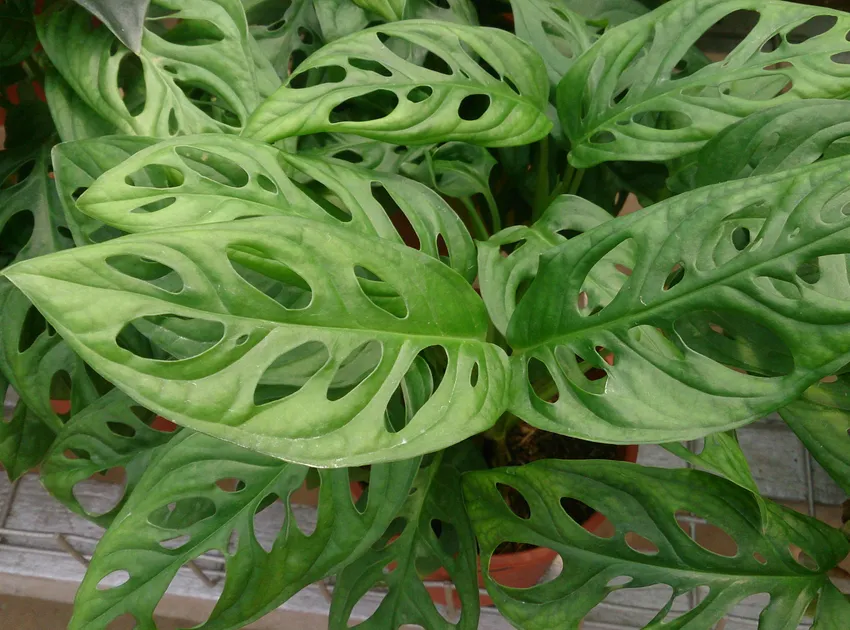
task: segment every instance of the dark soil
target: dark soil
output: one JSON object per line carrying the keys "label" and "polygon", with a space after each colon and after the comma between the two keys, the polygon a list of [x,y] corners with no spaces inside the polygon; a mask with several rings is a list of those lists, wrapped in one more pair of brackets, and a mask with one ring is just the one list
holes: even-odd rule
{"label": "dark soil", "polygon": [[[491,468],[525,464],[544,459],[580,460],[587,459],[620,459],[621,447],[585,441],[537,429],[521,421],[508,432],[503,448],[495,441],[486,441],[483,450],[484,456]],[[500,486],[500,490],[507,504],[518,516],[525,518],[530,517],[530,508],[521,494],[507,486]],[[577,523],[582,524],[593,514],[593,510],[588,506],[578,501],[567,499],[561,502],[564,509]],[[536,548],[532,545],[521,543],[507,542],[500,545],[496,550],[496,554],[514,553]]]}

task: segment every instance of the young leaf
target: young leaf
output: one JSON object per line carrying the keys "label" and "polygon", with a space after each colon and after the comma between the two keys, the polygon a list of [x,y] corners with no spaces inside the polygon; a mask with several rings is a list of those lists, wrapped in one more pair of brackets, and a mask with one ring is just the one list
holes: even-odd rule
{"label": "young leaf", "polygon": [[[842,158],[772,175],[702,188],[602,225],[543,255],[539,274],[513,315],[507,337],[515,351],[512,410],[537,427],[586,439],[617,443],[682,441],[739,426],[787,404],[820,378],[834,373],[849,360],[844,342],[848,304],[841,298],[850,292],[843,270],[845,254],[850,253],[848,218],[842,211],[850,188],[849,159]],[[775,362],[768,374],[734,372],[725,353],[714,349],[713,340],[733,335],[712,319],[712,313],[723,313],[741,331],[753,331],[768,342],[755,345],[757,365],[772,356],[790,356],[792,361]],[[582,300],[586,277],[595,269],[614,267],[621,272],[617,297],[588,311]],[[529,362],[541,361],[556,383],[559,397],[554,403],[539,399],[528,383]],[[616,257],[631,246],[638,250],[633,267],[617,269]]]}
{"label": "young leaf", "polygon": [[692,187],[699,187],[736,179],[773,173],[811,164],[821,159],[828,159],[850,154],[850,103],[842,100],[814,99],[790,102],[755,113],[725,129],[704,146],[694,158],[695,164]]}
{"label": "young leaf", "polygon": [[[51,494],[73,512],[106,528],[121,510],[148,466],[153,449],[166,443],[174,434],[157,430],[149,426],[156,416],[141,407],[119,390],[113,389],[73,416],[65,425],[52,445],[41,467],[41,482]],[[116,468],[124,468],[126,479],[121,500],[107,512],[94,515],[85,508],[74,494],[74,485],[97,474]]]}
{"label": "young leaf", "polygon": [[[10,422],[0,422],[0,464],[6,472],[10,481],[14,481],[39,464],[49,449],[55,437],[55,432],[27,408],[23,402],[19,401]],[[4,387],[3,392],[4,397],[6,392]],[[1,378],[0,385],[4,385]]]}
{"label": "young leaf", "polygon": [[[212,615],[199,629],[218,630],[240,627],[270,611],[304,588],[362,554],[379,538],[405,500],[419,460],[372,467],[368,499],[356,508],[350,495],[348,470],[320,470],[321,483],[316,528],[308,537],[296,526],[288,496],[302,484],[309,469],[301,465],[284,462],[204,435],[184,432],[157,454],[121,514],[102,538],[77,596],[71,630],[102,630],[123,613],[132,614],[141,630],[155,630],[154,610],[180,566],[213,549],[225,554],[227,576],[223,592]],[[283,507],[286,519],[269,552],[260,545],[255,527],[255,515],[265,509],[275,510]],[[119,571],[127,571],[131,578],[120,586],[104,589],[100,580]],[[216,485],[223,480],[233,485]]]}
{"label": "young leaf", "polygon": [[141,50],[144,19],[151,0],[124,0],[120,2],[105,0],[74,0],[101,20],[124,45],[138,55]]}
{"label": "young leaf", "polygon": [[[461,474],[479,454],[475,446],[465,443],[436,456],[419,471],[410,494],[388,529],[372,548],[346,567],[337,578],[329,620],[329,628],[343,630],[349,627],[348,620],[359,599],[378,583],[386,583],[389,592],[369,619],[357,625],[364,630],[402,627],[406,624],[416,624],[426,628],[472,630],[477,629],[480,608],[477,573],[477,550],[475,537],[464,506],[461,488]],[[423,581],[423,577],[443,567],[450,576],[460,600],[460,618],[456,623],[447,621],[436,609]]]}
{"label": "young leaf", "polygon": [[[488,321],[481,301],[465,280],[445,265],[412,249],[318,222],[294,218],[270,217],[139,234],[30,261],[6,270],[6,275],[33,300],[58,331],[93,367],[143,405],[177,423],[289,461],[336,467],[401,459],[444,448],[490,427],[505,409],[506,358],[499,348],[485,342]],[[398,387],[411,376],[418,357],[446,371],[430,398],[403,427],[385,425],[385,411]],[[140,327],[185,328],[201,336],[176,356],[135,349],[127,344]],[[287,388],[267,387],[263,380],[268,367],[289,374]]]}
{"label": "young leaf", "polygon": [[[512,35],[499,30],[423,20],[408,20],[368,29],[326,45],[300,65],[288,83],[254,112],[243,134],[269,143],[292,136],[323,132],[343,132],[399,144],[424,144],[457,139],[485,146],[506,146],[530,143],[546,135],[552,126],[545,114],[548,95],[545,67],[534,49]],[[425,63],[412,63],[393,51],[397,47],[418,47],[427,52]],[[322,71],[320,84],[301,86],[309,73]]]}
{"label": "young leaf", "polygon": [[[659,161],[694,152],[725,127],[754,112],[788,101],[803,98],[842,98],[850,87],[850,76],[840,54],[850,51],[845,35],[850,27],[850,16],[842,12],[771,0],[754,4],[745,0],[673,0],[644,16],[610,30],[574,64],[558,86],[558,108],[561,122],[572,144],[570,163],[581,168],[611,160]],[[759,12],[758,23],[722,62],[716,62],[691,75],[680,64],[690,47],[717,21],[743,8]],[[787,41],[786,34],[816,15],[834,17],[832,29],[798,44]],[[765,51],[762,46],[776,36],[782,41],[775,50]]]}
{"label": "young leaf", "polygon": [[[772,596],[760,619],[760,628],[795,628],[811,600],[830,583],[826,573],[846,556],[850,548],[841,533],[818,521],[768,502],[768,527],[763,531],[759,505],[752,493],[720,477],[697,471],[646,468],[620,462],[547,460],[520,467],[469,473],[464,478],[464,496],[481,548],[485,586],[499,609],[515,626],[528,629],[578,628],[583,617],[615,590],[665,584],[673,588],[669,602],[645,628],[667,627],[711,628],[742,599],[762,592]],[[521,542],[554,549],[563,557],[565,569],[555,580],[526,590],[501,586],[487,569],[494,550],[502,542]],[[709,551],[689,536],[675,518],[680,511],[698,515],[724,530],[735,542],[735,554],[730,557]],[[579,500],[604,514],[617,530],[611,539],[589,534],[561,508],[565,499]],[[668,617],[674,598],[699,587],[709,587],[700,605],[674,620]],[[530,517],[524,520],[511,512],[496,487],[498,482],[515,488],[530,506]],[[790,553],[789,542],[807,553],[805,565]],[[636,536],[649,542],[637,546]]]}
{"label": "young leaf", "polygon": [[180,19],[180,26],[159,35],[151,28],[145,29],[138,58],[122,46],[105,27],[92,27],[91,16],[83,9],[69,5],[48,11],[37,20],[40,41],[54,66],[77,95],[101,117],[123,133],[161,137],[204,132],[238,132],[262,97],[259,86],[270,78],[257,74],[273,73],[272,68],[258,69],[241,4],[238,0],[155,0],[154,4],[167,11],[167,17]]}
{"label": "young leaf", "polygon": [[[396,175],[380,174],[352,165],[289,154],[265,144],[240,138],[217,134],[166,141],[137,153],[100,177],[77,201],[76,206],[81,212],[120,230],[133,233],[174,226],[224,221],[260,215],[305,217],[371,236],[378,236],[400,243],[402,239],[393,221],[405,216],[413,230],[422,252],[440,259],[438,240],[445,241],[450,266],[472,282],[475,276],[475,250],[470,236],[456,213],[436,194],[426,187]],[[104,140],[116,144],[116,150],[124,150],[125,139]],[[63,190],[72,188],[63,180]]]}
{"label": "young leaf", "polygon": [[[600,208],[579,197],[563,195],[556,199],[533,226],[512,226],[494,235],[487,241],[478,244],[479,260],[479,281],[482,295],[492,322],[503,335],[507,333],[508,325],[519,299],[537,274],[541,254],[566,242],[569,238],[593,228],[611,219],[610,215]],[[617,272],[613,265],[608,269],[597,272],[604,272],[584,289],[589,303],[596,303],[604,299],[611,300],[617,293],[608,288],[612,283],[608,277]],[[632,261],[627,254],[620,262],[627,265]],[[512,250],[507,253],[508,245]]]}
{"label": "young leaf", "polygon": [[829,383],[820,383],[809,388],[802,397],[780,410],[781,416],[815,458],[846,493],[850,493],[850,403],[850,383],[848,375],[842,374],[836,381]]}

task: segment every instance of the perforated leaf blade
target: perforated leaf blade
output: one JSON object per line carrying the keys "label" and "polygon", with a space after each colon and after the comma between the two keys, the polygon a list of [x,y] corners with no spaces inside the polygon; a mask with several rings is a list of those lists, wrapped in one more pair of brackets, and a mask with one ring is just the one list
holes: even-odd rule
{"label": "perforated leaf blade", "polygon": [[[834,373],[848,361],[845,253],[850,251],[844,208],[850,183],[846,157],[772,175],[702,188],[660,203],[647,210],[610,221],[543,255],[539,275],[519,304],[509,326],[508,339],[515,350],[512,411],[540,428],[592,440],[617,443],[682,441],[742,425],[788,403],[822,377]],[[592,309],[581,298],[586,277],[596,269],[613,267],[620,271],[617,297]],[[768,363],[771,369],[742,373],[723,348],[725,338],[738,335],[764,341],[752,344],[755,364]],[[557,384],[558,400],[540,399],[529,385],[529,363],[548,372]],[[636,249],[633,267],[617,269],[615,257],[628,247]]]}
{"label": "perforated leaf blade", "polygon": [[[246,15],[251,33],[264,57],[268,59],[280,78],[285,79],[292,73],[303,60],[322,46],[321,27],[317,13],[323,3],[312,0],[296,0],[290,3],[282,3],[272,8],[269,3],[257,3],[246,7]],[[365,21],[360,28],[367,26]]]}
{"label": "perforated leaf blade", "polygon": [[790,102],[755,113],[725,129],[715,137],[695,156],[691,187],[705,186],[741,178],[768,174],[814,163],[818,160],[844,156],[850,153],[850,124],[850,103],[842,100],[811,99]]}
{"label": "perforated leaf blade", "polygon": [[[6,275],[32,299],[70,345],[97,370],[140,403],[172,421],[287,460],[334,467],[401,459],[443,448],[490,427],[505,409],[506,358],[499,348],[485,342],[488,322],[482,302],[464,279],[443,264],[414,250],[309,220],[273,217],[134,235],[51,257],[42,257],[7,270]],[[434,393],[403,427],[389,427],[384,419],[387,406],[420,355],[433,374],[446,371]],[[153,349],[136,349],[132,339],[144,333]],[[158,332],[170,338],[170,345],[156,338]]]}
{"label": "perforated leaf blade", "polygon": [[[108,526],[123,507],[148,465],[154,449],[166,443],[174,434],[153,428],[154,415],[138,405],[120,390],[113,389],[74,415],[61,430],[47,453],[41,468],[40,480],[47,490],[59,501],[73,512],[104,527]],[[98,474],[117,468],[124,469],[125,481],[121,498],[105,512],[96,513],[81,502],[74,492],[75,485]]]}
{"label": "perforated leaf blade", "polygon": [[258,68],[241,3],[237,0],[156,0],[155,5],[169,17],[181,20],[179,27],[157,35],[156,20],[144,31],[141,49],[137,57],[121,44],[105,26],[93,27],[90,15],[80,7],[66,5],[47,12],[37,20],[39,38],[52,63],[77,96],[101,117],[122,133],[160,137],[205,132],[237,133],[262,98],[261,87],[270,80],[277,81],[267,60]]}
{"label": "perforated leaf blade", "polygon": [[[561,122],[572,144],[570,159],[575,167],[586,167],[613,159],[644,161],[671,159],[697,150],[723,128],[750,114],[767,107],[802,98],[842,98],[850,88],[850,69],[839,55],[850,50],[845,34],[850,26],[850,17],[841,12],[778,1],[752,2],[745,0],[674,0],[644,16],[611,29],[573,65],[558,87],[558,108]],[[678,64],[700,36],[716,22],[738,10],[753,10],[761,14],[758,23],[726,58],[689,75]],[[828,31],[800,43],[789,43],[787,34],[814,16],[833,16],[836,24]],[[774,51],[765,45],[776,36],[781,43]]]}
{"label": "perforated leaf blade", "polygon": [[813,456],[846,493],[850,493],[850,404],[850,388],[847,375],[840,375],[836,381],[828,383],[820,383],[811,387],[797,400],[780,410],[780,415],[803,443]]}
{"label": "perforated leaf blade", "polygon": [[[583,617],[615,590],[665,584],[673,587],[670,600],[644,628],[712,627],[742,599],[760,593],[770,593],[770,602],[760,617],[760,628],[795,628],[810,602],[829,582],[826,572],[843,559],[850,549],[842,534],[827,525],[771,503],[767,530],[762,530],[759,505],[750,492],[722,478],[698,471],[656,469],[618,462],[547,460],[516,468],[469,473],[464,477],[464,496],[481,548],[485,585],[498,608],[515,626],[528,629],[578,628]],[[553,549],[562,556],[566,569],[551,582],[523,590],[500,585],[487,569],[495,547],[510,540]],[[696,543],[676,520],[677,511],[697,515],[720,527],[735,541],[734,556],[716,554]],[[578,500],[605,514],[616,530],[610,539],[587,532],[563,510],[561,500]],[[699,606],[680,616],[667,616],[674,598],[700,587],[709,587]],[[515,488],[530,505],[530,518],[522,519],[509,509],[497,488],[497,482]],[[806,552],[805,567],[789,550],[790,543]]]}
{"label": "perforated leaf blade", "polygon": [[[241,627],[275,608],[303,588],[320,579],[369,548],[380,537],[405,499],[419,461],[373,466],[370,477],[370,497],[356,507],[351,495],[348,470],[323,470],[315,530],[308,535],[297,526],[289,495],[304,483],[307,467],[285,462],[203,435],[186,431],[158,452],[123,511],[101,540],[77,596],[71,629],[100,630],[125,613],[132,614],[141,630],[155,630],[154,609],[180,567],[212,549],[223,553],[226,559],[224,590],[211,616],[200,628],[207,630]],[[261,544],[271,532],[256,529],[266,516],[262,511],[285,512],[284,520],[269,551]],[[125,570],[131,578],[121,585],[103,579]]]}
{"label": "perforated leaf blade", "polygon": [[[329,629],[348,629],[350,614],[360,598],[378,583],[385,583],[388,591],[378,608],[367,620],[357,624],[364,630],[376,630],[408,624],[417,624],[427,628],[469,630],[477,629],[480,609],[477,572],[477,549],[474,534],[465,510],[461,488],[461,474],[480,458],[475,446],[466,442],[434,457],[419,471],[406,502],[399,510],[392,524],[373,547],[346,567],[337,578],[329,619]],[[438,612],[424,583],[436,569],[443,569],[448,574],[460,601],[460,618],[451,622]]]}
{"label": "perforated leaf blade", "polygon": [[[474,244],[461,220],[448,204],[427,187],[395,174],[379,173],[341,161],[330,161],[286,153],[263,143],[219,134],[167,140],[138,153],[102,174],[76,202],[76,208],[87,215],[120,230],[132,233],[183,225],[220,222],[255,216],[295,216],[320,221],[368,236],[377,236],[399,243],[403,240],[398,226],[409,224],[413,235],[406,235],[409,243],[437,260],[447,254],[446,263],[472,282],[476,270]],[[80,160],[83,168],[95,174],[87,155],[94,151],[101,153],[98,168],[107,168],[111,161],[146,141],[130,142],[119,137],[102,140],[110,146],[100,152],[100,141],[57,149],[63,160],[60,179],[64,193],[90,184],[73,176]],[[66,208],[71,204],[65,195]]]}
{"label": "perforated leaf blade", "polygon": [[[548,92],[545,68],[536,51],[513,35],[493,29],[425,20],[407,20],[368,29],[328,44],[300,65],[290,81],[255,111],[243,134],[269,143],[288,137],[323,132],[343,132],[399,144],[427,144],[441,141],[458,140],[486,146],[504,146],[530,143],[546,135],[552,126],[545,114]],[[394,52],[395,47],[406,51],[415,46],[429,52],[424,62],[414,63]],[[318,85],[311,84],[310,73],[319,74]]]}

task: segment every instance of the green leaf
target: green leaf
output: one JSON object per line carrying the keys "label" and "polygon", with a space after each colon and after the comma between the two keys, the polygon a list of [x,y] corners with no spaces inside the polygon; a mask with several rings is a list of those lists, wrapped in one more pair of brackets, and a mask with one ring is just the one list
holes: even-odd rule
{"label": "green leaf", "polygon": [[[850,74],[837,54],[850,51],[845,35],[850,27],[850,16],[842,12],[770,0],[755,4],[741,0],[674,0],[642,17],[609,30],[571,68],[558,87],[558,114],[573,147],[569,158],[574,166],[583,168],[609,160],[659,161],[696,151],[723,128],[752,113],[783,102],[805,98],[843,98],[850,90]],[[716,62],[690,75],[680,64],[691,46],[717,21],[740,9],[756,10],[761,15],[758,23],[722,62]],[[834,27],[801,43],[790,43],[786,38],[788,33],[814,16],[834,16]],[[776,36],[782,40],[776,50],[762,52],[763,45]]]}
{"label": "green leaf", "polygon": [[68,4],[47,12],[37,21],[39,37],[52,63],[77,95],[96,113],[122,133],[162,137],[203,132],[239,132],[249,114],[261,101],[260,85],[269,77],[260,77],[242,6],[238,0],[156,0],[154,4],[166,11],[169,18],[180,19],[180,26],[157,35],[153,25],[145,30],[138,58],[122,46],[105,27],[92,28],[90,15],[82,9]]}
{"label": "green leaf", "polygon": [[37,44],[37,40],[31,12],[24,7],[20,7],[13,3],[6,3],[0,6],[0,67],[16,65],[27,59]]}
{"label": "green leaf", "polygon": [[405,16],[405,8],[409,0],[351,0],[356,4],[362,8],[378,15],[388,21],[396,21],[403,20]]}
{"label": "green leaf", "polygon": [[[367,551],[344,569],[337,578],[329,621],[330,630],[349,628],[348,620],[357,602],[376,584],[386,584],[387,594],[369,619],[357,625],[363,630],[397,628],[410,623],[433,629],[473,630],[477,629],[480,609],[477,570],[477,549],[475,537],[464,506],[461,488],[461,474],[480,455],[472,444],[466,443],[435,456],[419,471],[409,497],[383,536]],[[447,621],[437,610],[424,583],[428,575],[441,568],[448,573],[460,600],[460,619],[455,623]]]}
{"label": "green leaf", "polygon": [[811,164],[819,160],[844,156],[850,153],[850,130],[846,124],[850,114],[850,104],[846,101],[813,99],[790,102],[755,113],[725,129],[704,146],[694,158],[696,167],[692,187],[698,187],[742,178],[769,174]]}
{"label": "green leaf", "polygon": [[[608,213],[580,197],[563,195],[556,199],[533,226],[512,226],[494,235],[487,241],[478,244],[479,258],[479,281],[482,295],[492,322],[503,335],[507,333],[509,322],[516,308],[517,302],[537,274],[541,254],[566,242],[568,238],[591,229],[611,219]],[[607,287],[612,283],[608,277],[617,271],[612,265],[610,269],[595,271],[593,281],[585,290],[589,299],[596,303],[604,299],[611,300],[617,292]],[[627,257],[621,261],[627,265],[631,260]],[[603,270],[609,273],[598,276]]]}
{"label": "green leaf", "polygon": [[[595,441],[618,443],[681,441],[740,426],[788,403],[821,378],[834,373],[849,360],[844,342],[847,285],[844,254],[850,252],[844,207],[850,180],[846,157],[768,176],[702,188],[604,224],[543,255],[538,276],[518,306],[508,329],[508,340],[515,349],[512,411],[537,427]],[[737,330],[767,342],[753,344],[760,357],[791,356],[791,361],[774,364],[772,372],[744,374],[728,368],[737,366],[715,342],[730,333],[711,319],[717,312],[738,323]],[[615,299],[591,307],[582,297],[586,277],[598,268],[610,272],[613,265],[620,273]],[[550,372],[560,396],[556,402],[541,401],[528,384],[529,362]],[[617,269],[617,258],[629,248],[637,250],[634,266]]]}
{"label": "green leaf", "polygon": [[840,375],[836,381],[829,383],[820,383],[809,388],[801,397],[779,411],[781,416],[815,458],[846,493],[850,493],[850,403],[850,382],[847,375]]}
{"label": "green leaf", "polygon": [[815,630],[841,630],[842,626],[850,616],[850,601],[847,596],[840,591],[832,584],[828,583],[824,587],[820,595],[818,603],[817,611],[812,628]]}
{"label": "green leaf", "polygon": [[[34,302],[72,347],[94,368],[142,404],[176,423],[291,461],[334,467],[401,459],[444,448],[490,427],[505,409],[506,358],[499,348],[485,342],[488,324],[483,304],[468,283],[445,265],[412,249],[322,223],[294,218],[270,217],[140,234],[29,261],[4,272]],[[435,374],[447,370],[432,395],[403,428],[387,425],[384,411],[420,353]],[[139,325],[188,330],[187,346],[195,356],[163,356],[130,349],[119,333],[132,337]],[[267,387],[262,381],[269,366],[290,376],[286,388]]]}
{"label": "green leaf", "polygon": [[516,35],[533,46],[541,55],[546,65],[550,82],[556,85],[571,67],[575,59],[591,46],[595,38],[595,28],[587,23],[586,17],[573,11],[569,3],[562,0],[511,0],[515,24]]}
{"label": "green leaf", "polygon": [[406,175],[429,185],[444,195],[457,198],[470,197],[480,193],[492,199],[489,182],[492,169],[498,163],[485,148],[460,142],[450,142],[437,147],[432,151],[425,153],[425,160],[417,164],[403,164],[401,170]]}
{"label": "green leaf", "polygon": [[[305,157],[316,157],[329,158],[352,163],[368,170],[391,173],[399,173],[403,167],[408,168],[412,165],[421,164],[425,159],[425,154],[434,147],[430,145],[415,147],[406,147],[346,134],[327,134],[328,142],[320,145],[301,148],[300,143],[298,154]],[[315,138],[317,136],[307,136],[304,140]]]}
{"label": "green leaf", "polygon": [[312,0],[295,0],[290,3],[281,3],[272,6],[272,3],[259,3],[245,11],[251,34],[256,41],[259,49],[282,80],[288,78],[301,62],[322,46],[321,29],[317,14],[317,6],[325,3]]}
{"label": "green leaf", "polygon": [[100,19],[125,46],[137,54],[141,51],[144,20],[150,0],[81,0],[74,0]]}
{"label": "green leaf", "polygon": [[[10,422],[0,422],[0,464],[5,470],[10,481],[14,481],[39,464],[49,449],[55,437],[55,433],[19,401]],[[4,387],[3,392],[4,396],[6,391]]]}
{"label": "green leaf", "polygon": [[[548,460],[514,468],[469,473],[463,478],[466,504],[481,547],[485,584],[498,609],[517,627],[527,629],[578,628],[582,618],[614,590],[664,584],[673,587],[669,602],[645,628],[710,628],[743,599],[759,593],[770,593],[770,602],[760,617],[760,628],[796,628],[808,604],[829,581],[826,573],[844,558],[850,549],[842,534],[823,523],[768,502],[769,525],[763,533],[759,505],[752,493],[722,478],[698,471],[656,469],[618,462]],[[500,586],[487,569],[496,546],[511,541],[551,548],[562,556],[566,568],[555,580],[526,590]],[[694,514],[723,529],[737,545],[733,558],[715,553],[695,543],[676,520],[677,511]],[[603,538],[587,532],[562,509],[563,500],[576,499],[603,513],[617,529],[612,538]],[[674,620],[667,617],[674,599],[699,587],[710,588],[699,606]],[[513,515],[496,487],[498,482],[516,489],[531,506],[528,520]],[[804,549],[807,567],[790,553],[789,543]],[[652,543],[637,547],[634,534]]]}
{"label": "green leaf", "polygon": [[60,139],[65,142],[102,136],[116,133],[116,127],[105,120],[80,98],[58,73],[50,71],[45,76],[45,94],[52,118]]}
{"label": "green leaf", "polygon": [[[119,390],[113,389],[73,416],[64,426],[47,454],[41,469],[41,482],[52,495],[72,511],[104,527],[108,526],[120,511],[149,465],[153,449],[167,442],[173,434],[160,431],[149,426],[156,416],[141,407]],[[84,507],[73,493],[74,485],[97,474],[115,468],[124,468],[126,480],[121,500],[104,514],[93,514]]]}
{"label": "green leaf", "polygon": [[[323,132],[343,132],[399,144],[425,144],[458,139],[485,146],[504,146],[530,143],[546,135],[552,126],[545,114],[548,92],[544,65],[533,49],[509,33],[493,29],[423,20],[409,20],[368,29],[328,44],[299,66],[298,70],[282,88],[254,112],[243,134],[269,143],[292,136]],[[388,45],[429,51],[432,63],[413,63],[395,53]],[[302,82],[321,68],[320,84],[299,87]]]}
{"label": "green leaf", "polygon": [[[343,225],[351,232],[402,242],[395,222],[406,217],[424,253],[439,259],[438,239],[444,240],[449,256],[448,264],[471,282],[475,276],[475,249],[467,230],[453,210],[436,194],[424,186],[397,175],[381,174],[342,162],[332,162],[284,153],[269,145],[240,138],[217,134],[166,141],[139,152],[101,176],[77,201],[77,208],[82,212],[120,230],[131,233],[182,225],[227,221],[239,218],[263,215],[304,217],[337,226]],[[70,189],[64,167],[59,177],[64,191]],[[125,151],[126,140],[115,139],[116,150]],[[87,183],[74,182],[74,190]],[[94,143],[91,150],[99,151],[100,144]]]}
{"label": "green leaf", "polygon": [[[227,575],[223,593],[209,619],[199,627],[208,630],[240,627],[270,611],[308,585],[325,577],[367,550],[379,538],[405,500],[418,464],[416,460],[372,467],[368,496],[355,506],[350,493],[348,470],[322,470],[316,529],[308,536],[296,526],[289,495],[303,483],[309,469],[301,465],[284,462],[204,435],[184,432],[157,453],[128,503],[101,540],[77,597],[70,629],[102,630],[123,613],[133,614],[139,630],[155,630],[153,611],[180,567],[204,553],[215,550],[225,554]],[[285,521],[268,553],[257,539],[254,515],[266,509],[273,511],[285,510]],[[97,586],[106,577],[120,571],[127,571],[131,578],[120,586]],[[221,480],[234,485],[216,485]]]}
{"label": "green leaf", "polygon": [[366,11],[351,0],[325,0],[314,3],[315,9],[322,37],[325,42],[331,42],[364,29],[369,23],[369,16]]}

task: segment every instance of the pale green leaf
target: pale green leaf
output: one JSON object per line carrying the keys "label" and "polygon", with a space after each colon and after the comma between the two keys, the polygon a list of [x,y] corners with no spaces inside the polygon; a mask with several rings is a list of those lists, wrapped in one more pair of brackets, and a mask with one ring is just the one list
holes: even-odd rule
{"label": "pale green leaf", "polygon": [[[545,115],[548,92],[545,68],[536,51],[509,33],[493,29],[423,20],[409,20],[371,28],[328,44],[301,64],[286,86],[261,105],[252,116],[244,132],[249,137],[270,142],[293,136],[322,132],[343,132],[399,144],[426,144],[457,139],[486,146],[507,146],[532,142],[546,135],[552,126]],[[391,49],[395,44],[425,48],[435,60],[437,70],[404,59]],[[303,80],[321,69],[320,84],[299,87]]]}
{"label": "pale green leaf", "polygon": [[50,112],[58,134],[62,141],[78,140],[112,134],[116,132],[116,127],[105,120],[79,97],[62,77],[55,72],[47,72],[45,80],[45,93]]}
{"label": "pale green leaf", "polygon": [[369,16],[366,11],[351,0],[321,0],[314,4],[317,17],[320,27],[322,37],[325,42],[331,42],[366,28],[369,23]]}
{"label": "pale green leaf", "polygon": [[[712,628],[739,602],[752,594],[769,593],[770,601],[759,619],[762,630],[791,630],[796,628],[808,604],[829,581],[826,573],[846,557],[850,547],[840,532],[818,521],[768,502],[768,527],[763,531],[759,505],[752,493],[720,477],[698,471],[645,468],[632,464],[596,461],[579,462],[548,460],[524,466],[466,474],[463,495],[481,547],[485,585],[498,608],[518,629],[579,629],[582,618],[614,591],[663,584],[673,587],[669,601],[644,628]],[[520,542],[553,549],[561,555],[565,568],[553,581],[527,589],[502,587],[487,569],[494,550],[503,542]],[[680,511],[699,516],[723,530],[735,541],[733,557],[711,552],[692,539],[675,517]],[[561,504],[566,498],[580,501],[605,515],[616,529],[611,539],[593,535],[568,516]],[[531,508],[528,520],[513,514],[496,487],[500,482],[518,490]],[[706,587],[699,606],[679,616],[669,614],[674,599],[699,587]],[[793,556],[788,544],[799,546],[807,554],[806,565]],[[635,534],[650,543],[637,545]]]}
{"label": "pale green leaf", "polygon": [[[818,379],[834,373],[850,359],[844,345],[849,305],[845,255],[850,252],[847,216],[842,212],[850,186],[847,157],[772,175],[702,188],[660,203],[647,210],[610,221],[543,255],[539,274],[514,313],[507,335],[514,350],[513,412],[540,428],[592,440],[617,443],[684,441],[745,424],[790,402]],[[740,331],[769,342],[749,345],[764,356],[790,356],[792,360],[772,365],[772,371],[744,373],[715,342],[729,333],[712,319],[714,313],[725,315]],[[637,250],[634,266],[622,270],[615,299],[588,310],[582,300],[586,277],[597,267],[617,266],[616,256],[630,246]],[[557,402],[541,401],[528,384],[529,362],[541,362],[555,381],[559,395]]]}
{"label": "pale green leaf", "polygon": [[[570,159],[575,167],[586,167],[613,159],[644,161],[671,159],[697,150],[725,127],[750,114],[767,107],[802,98],[842,98],[850,92],[850,68],[834,55],[850,51],[845,35],[850,27],[850,18],[843,12],[772,0],[754,4],[742,0],[673,0],[644,16],[611,29],[573,65],[558,87],[558,108],[561,121],[572,144]],[[723,61],[719,61],[691,74],[679,64],[694,44],[714,23],[740,9],[753,9],[761,15],[757,24]],[[801,43],[789,43],[785,35],[814,16],[835,16],[833,28]],[[776,36],[782,41],[775,50],[763,51],[763,45]]]}
{"label": "pale green leaf", "polygon": [[[133,614],[139,630],[156,630],[153,611],[182,565],[213,549],[225,555],[227,575],[223,592],[209,619],[199,627],[205,630],[239,628],[275,608],[306,586],[325,577],[365,551],[380,537],[406,498],[418,464],[416,460],[372,467],[368,494],[356,506],[351,498],[348,470],[322,470],[316,529],[308,536],[297,527],[289,495],[304,483],[308,469],[199,434],[183,433],[158,452],[121,514],[101,539],[79,592],[69,630],[102,630],[123,613]],[[260,545],[255,526],[255,513],[262,522],[264,510],[285,512],[285,519],[269,553]],[[102,579],[120,571],[127,571],[131,578],[122,585],[98,586]]]}
{"label": "pale green leaf", "polygon": [[279,77],[285,81],[305,58],[312,54],[322,46],[321,29],[317,14],[317,7],[325,3],[312,0],[294,0],[289,3],[259,3],[247,9],[246,14],[251,33],[264,57],[269,61]]}
{"label": "pale green leaf", "polygon": [[[499,348],[485,342],[488,324],[483,304],[464,278],[434,259],[411,249],[319,222],[295,218],[269,217],[139,234],[22,263],[6,271],[6,275],[34,301],[59,332],[86,361],[140,403],[179,424],[291,461],[334,467],[401,459],[444,448],[490,427],[505,409],[506,358]],[[386,425],[385,410],[420,352],[436,374],[446,369],[439,387],[403,428]],[[150,354],[115,341],[120,332],[132,336],[136,321],[179,331],[179,322],[187,319],[197,356]],[[267,386],[261,382],[268,367],[290,371],[286,387]],[[358,353],[378,344],[381,357],[357,361]],[[303,361],[319,354],[325,361],[304,372]],[[356,364],[353,390],[349,365]]]}

